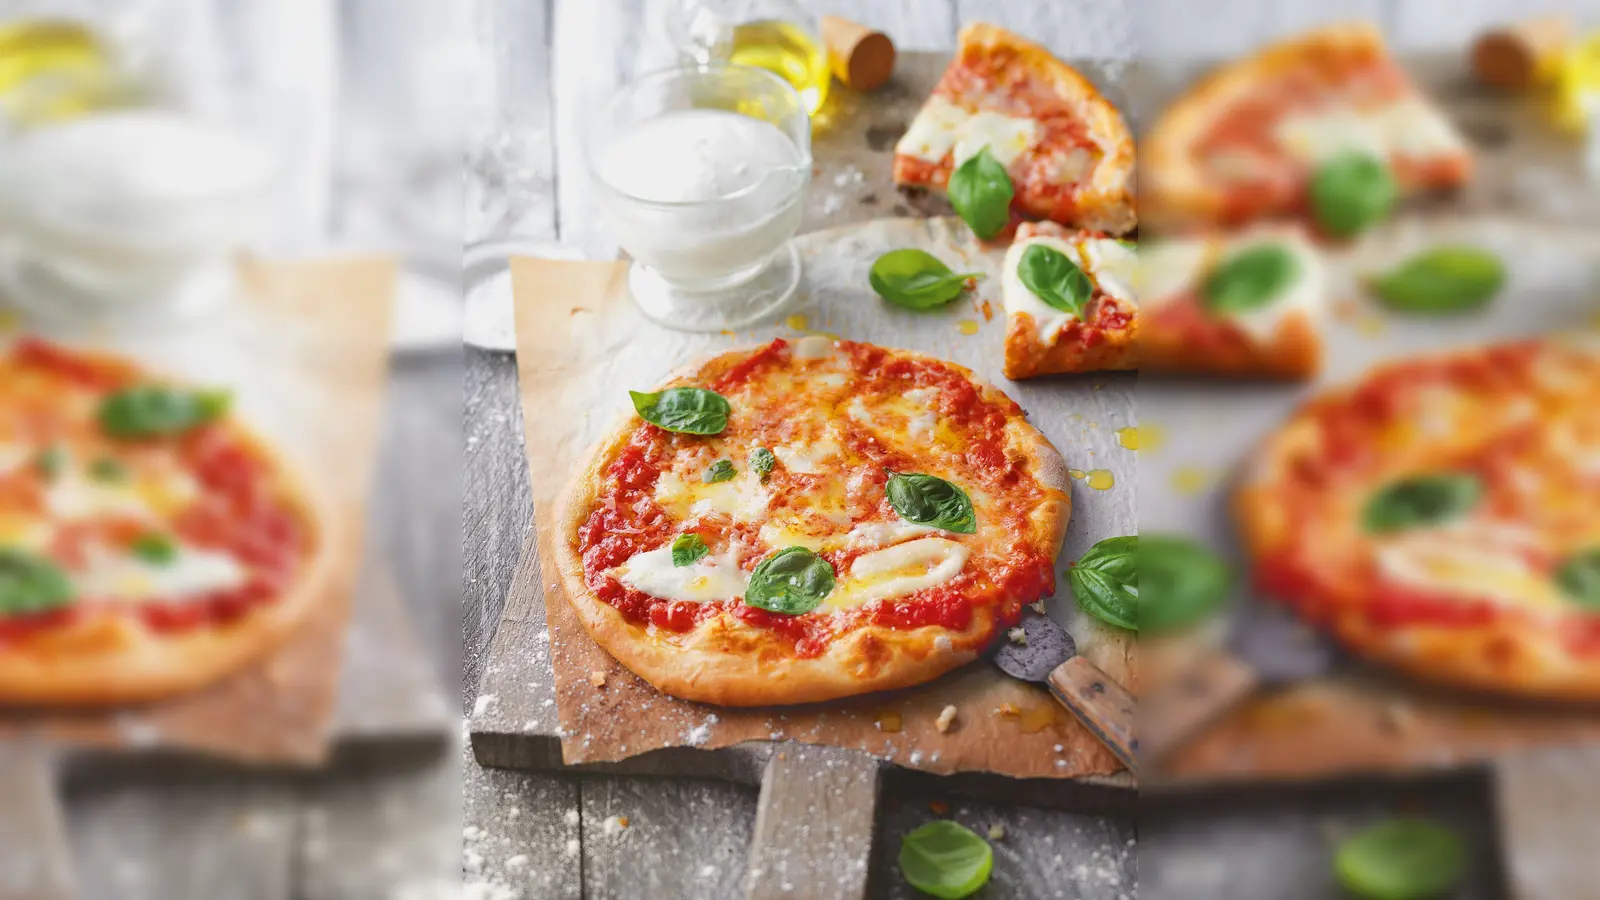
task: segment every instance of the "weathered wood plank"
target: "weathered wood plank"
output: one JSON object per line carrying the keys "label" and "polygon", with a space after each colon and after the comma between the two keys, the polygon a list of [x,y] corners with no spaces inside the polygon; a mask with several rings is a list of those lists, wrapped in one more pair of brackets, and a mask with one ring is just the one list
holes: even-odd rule
{"label": "weathered wood plank", "polygon": [[1513,896],[1519,900],[1552,900],[1600,896],[1595,876],[1594,841],[1596,815],[1600,815],[1600,747],[1575,747],[1541,751],[1499,761],[1494,774],[1494,807],[1500,818],[1500,846],[1505,856]]}
{"label": "weathered wood plank", "polygon": [[469,897],[580,900],[583,896],[580,812],[577,779],[480,768],[465,752],[462,756],[461,789],[463,793],[465,827],[460,845],[462,879]]}
{"label": "weathered wood plank", "polygon": [[19,743],[0,747],[0,824],[0,900],[69,900],[76,895],[64,816],[55,787],[55,768],[48,750],[44,747]]}
{"label": "weathered wood plank", "polygon": [[582,780],[582,845],[585,900],[691,900],[740,897],[756,803],[755,791],[740,786],[708,781],[608,777]]}
{"label": "weathered wood plank", "polygon": [[105,772],[68,785],[71,814],[69,823],[82,898],[129,900],[213,900],[224,897],[246,900],[290,900],[295,853],[298,793],[292,784],[279,780],[240,779],[236,774],[198,773],[170,768],[133,774]]}
{"label": "weathered wood plank", "polygon": [[781,750],[769,759],[761,787],[747,870],[747,900],[797,900],[801,898],[833,898],[837,900],[865,900],[881,773],[879,761],[865,754],[840,748],[796,745]]}

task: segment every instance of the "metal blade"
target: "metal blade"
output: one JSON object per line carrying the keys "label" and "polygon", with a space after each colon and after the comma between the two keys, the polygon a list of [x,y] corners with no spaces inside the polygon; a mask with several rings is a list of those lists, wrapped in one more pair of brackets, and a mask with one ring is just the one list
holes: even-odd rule
{"label": "metal blade", "polygon": [[1003,671],[1020,680],[1043,683],[1052,671],[1076,654],[1075,642],[1070,635],[1046,615],[1025,607],[1019,624],[1027,639],[1020,643],[1003,636],[994,657],[995,664]]}

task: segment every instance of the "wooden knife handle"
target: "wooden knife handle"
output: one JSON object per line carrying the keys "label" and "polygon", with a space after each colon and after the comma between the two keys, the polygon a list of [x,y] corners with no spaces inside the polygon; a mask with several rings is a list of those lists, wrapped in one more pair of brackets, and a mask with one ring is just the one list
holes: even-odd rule
{"label": "wooden knife handle", "polygon": [[1113,753],[1132,773],[1137,774],[1139,742],[1135,735],[1135,697],[1087,659],[1079,656],[1070,659],[1051,672],[1048,678],[1049,687],[1058,700]]}
{"label": "wooden knife handle", "polygon": [[1144,759],[1148,762],[1156,761],[1186,740],[1223,712],[1256,690],[1260,682],[1259,674],[1249,665],[1231,654],[1219,652],[1208,656],[1173,681],[1146,696],[1141,713]]}

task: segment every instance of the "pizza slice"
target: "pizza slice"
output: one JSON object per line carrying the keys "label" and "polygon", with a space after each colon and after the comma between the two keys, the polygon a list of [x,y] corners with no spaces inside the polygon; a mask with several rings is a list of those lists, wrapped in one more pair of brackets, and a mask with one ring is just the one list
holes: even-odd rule
{"label": "pizza slice", "polygon": [[1141,249],[1138,285],[1145,313],[1139,336],[1140,370],[1304,379],[1315,374],[1321,362],[1321,330],[1328,304],[1326,275],[1320,253],[1302,229],[1289,226],[1261,226],[1239,235],[1180,238],[1146,242]]}
{"label": "pizza slice", "polygon": [[1113,234],[1129,233],[1137,224],[1132,195],[1134,144],[1123,118],[1084,77],[1039,46],[995,26],[975,22],[962,30],[955,58],[895,149],[893,176],[897,186],[945,191],[954,170],[985,149],[1004,168],[1013,185],[1012,213]]}
{"label": "pizza slice", "polygon": [[229,414],[227,393],[191,387],[152,375],[128,361],[31,339],[0,348],[0,705],[97,705],[153,700],[206,686],[260,657],[305,621],[322,595],[328,557],[325,522],[274,452]]}
{"label": "pizza slice", "polygon": [[[1238,224],[1262,218],[1292,215],[1313,218],[1312,188],[1321,177],[1320,192],[1336,196],[1315,205],[1340,203],[1353,209],[1321,213],[1334,220],[1351,218],[1364,204],[1386,206],[1388,197],[1453,188],[1469,180],[1474,162],[1467,143],[1446,116],[1425,98],[1387,51],[1378,31],[1366,24],[1347,24],[1321,28],[1225,66],[1204,79],[1167,109],[1141,144],[1143,177],[1141,202],[1145,221],[1164,228]],[[1375,175],[1357,160],[1371,160],[1382,166]],[[1331,233],[1345,232],[1344,221],[1332,221]]]}
{"label": "pizza slice", "polygon": [[1022,223],[1003,262],[1002,297],[1007,314],[1004,366],[1005,377],[1019,379],[1045,374],[1136,369],[1136,345],[1140,317],[1133,287],[1137,272],[1137,256],[1131,243],[1084,231],[1070,230],[1052,222]]}

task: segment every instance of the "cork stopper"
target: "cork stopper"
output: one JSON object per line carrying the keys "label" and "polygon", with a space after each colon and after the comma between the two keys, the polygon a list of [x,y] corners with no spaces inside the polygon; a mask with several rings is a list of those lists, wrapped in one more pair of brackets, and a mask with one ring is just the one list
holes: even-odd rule
{"label": "cork stopper", "polygon": [[838,16],[822,16],[821,27],[833,74],[843,83],[853,89],[864,92],[874,90],[886,82],[892,74],[896,56],[896,50],[891,40],[884,34]]}
{"label": "cork stopper", "polygon": [[1472,48],[1472,65],[1479,79],[1486,84],[1509,91],[1523,91],[1549,79],[1558,67],[1560,58],[1572,37],[1571,21],[1561,16],[1549,16],[1516,22],[1490,30],[1479,37]]}

